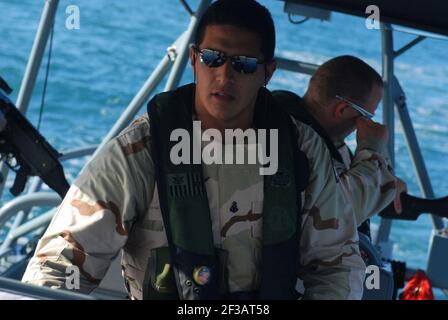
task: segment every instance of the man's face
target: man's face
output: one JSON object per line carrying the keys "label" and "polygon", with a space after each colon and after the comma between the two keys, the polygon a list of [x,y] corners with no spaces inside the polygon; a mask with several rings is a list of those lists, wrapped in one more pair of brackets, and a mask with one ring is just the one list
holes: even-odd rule
{"label": "man's face", "polygon": [[[355,131],[356,127],[356,119],[362,116],[360,113],[346,104],[340,116],[335,116],[336,122],[335,128],[337,132],[338,138],[342,140]],[[362,105],[363,108],[371,113],[375,112],[383,96],[383,88],[377,85],[375,85],[370,94],[365,104]]]}
{"label": "man's face", "polygon": [[[252,121],[254,109],[258,91],[270,78],[275,68],[275,62],[266,65],[258,64],[255,73],[240,73],[235,70],[229,58],[222,66],[211,68],[201,62],[199,53],[193,49],[190,49],[190,60],[195,73],[196,81],[195,108],[200,120],[206,122],[206,126],[217,126],[223,128],[233,128],[250,125]],[[206,49],[211,49],[222,52],[227,56],[243,56],[254,57],[261,61],[265,61],[261,51],[261,41],[258,35],[245,29],[229,25],[208,25],[205,30],[205,35],[197,50]]]}

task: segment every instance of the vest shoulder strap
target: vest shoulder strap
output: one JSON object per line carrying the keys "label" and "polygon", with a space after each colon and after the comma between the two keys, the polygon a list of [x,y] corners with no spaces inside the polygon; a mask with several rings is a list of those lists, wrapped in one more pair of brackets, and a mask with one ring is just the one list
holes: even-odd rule
{"label": "vest shoulder strap", "polygon": [[280,107],[297,120],[310,126],[315,130],[324,141],[333,159],[334,159],[340,162],[343,162],[341,155],[328,135],[322,127],[318,122],[307,110],[303,100],[304,99],[292,92],[284,90],[276,90],[271,93],[278,107]]}

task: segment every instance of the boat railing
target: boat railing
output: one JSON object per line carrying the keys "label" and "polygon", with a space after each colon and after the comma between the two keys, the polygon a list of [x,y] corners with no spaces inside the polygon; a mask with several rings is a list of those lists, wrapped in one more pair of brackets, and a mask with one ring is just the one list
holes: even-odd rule
{"label": "boat railing", "polygon": [[6,278],[0,276],[0,299],[3,300],[96,300],[95,297],[70,291],[66,290],[59,290],[33,285],[22,283],[19,281]]}
{"label": "boat railing", "polygon": [[[38,177],[34,177],[31,182],[29,189],[27,190],[27,194],[19,196],[4,204],[0,209],[0,230],[6,227],[6,223],[15,217],[3,242],[0,247],[0,256],[8,250],[16,241],[19,238],[42,227],[50,221],[54,210],[38,216],[28,221],[29,214],[32,210],[37,208],[54,207],[58,206],[61,201],[60,196],[53,192],[46,192],[40,191],[42,186],[42,180]],[[96,150],[97,146],[93,145],[68,151],[61,156],[60,160],[64,161],[81,158],[90,155]]]}

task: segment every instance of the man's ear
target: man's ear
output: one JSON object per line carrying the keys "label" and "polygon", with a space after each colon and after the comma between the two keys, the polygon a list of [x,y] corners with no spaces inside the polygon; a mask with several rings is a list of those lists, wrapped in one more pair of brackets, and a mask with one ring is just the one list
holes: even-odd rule
{"label": "man's ear", "polygon": [[277,65],[277,63],[275,59],[274,59],[270,62],[265,64],[265,86],[268,84],[274,73],[276,69]]}
{"label": "man's ear", "polygon": [[194,75],[195,73],[196,75],[196,69],[195,71],[196,65],[195,67],[196,57],[196,53],[193,47],[194,46],[190,46],[189,51],[190,63],[192,67]]}
{"label": "man's ear", "polygon": [[349,109],[349,107],[346,102],[342,101],[338,101],[334,107],[333,109],[334,111],[333,113],[335,118],[338,119],[345,118]]}

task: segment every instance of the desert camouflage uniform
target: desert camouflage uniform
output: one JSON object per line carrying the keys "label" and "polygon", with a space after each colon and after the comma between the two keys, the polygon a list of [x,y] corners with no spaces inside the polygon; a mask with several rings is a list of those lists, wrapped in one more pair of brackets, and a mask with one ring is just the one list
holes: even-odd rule
{"label": "desert camouflage uniform", "polygon": [[[25,282],[55,287],[65,287],[65,271],[68,265],[77,265],[81,271],[81,292],[88,293],[96,287],[106,272],[112,260],[122,251],[123,274],[128,283],[131,297],[138,299],[142,298],[142,287],[151,249],[167,245],[154,178],[154,165],[149,149],[151,141],[148,119],[146,115],[136,121],[116,138],[112,140],[98,156],[91,161],[71,187],[41,240],[23,278]],[[297,268],[306,286],[305,299],[334,299],[361,298],[359,283],[364,279],[365,265],[359,254],[356,224],[352,207],[345,194],[341,192],[328,150],[318,135],[307,125],[296,123],[299,134],[298,146],[310,159],[310,180],[305,196],[301,235],[301,266]],[[262,240],[263,176],[259,176],[258,165],[216,165],[203,165],[207,195],[209,201],[215,246],[228,250],[228,283],[230,292],[255,290],[259,287]],[[375,183],[383,185],[381,196],[389,203],[396,194],[393,185],[387,179],[381,155],[373,150],[374,146],[357,153],[355,161],[361,170],[375,171],[378,178]],[[374,183],[354,179],[367,198]]]}
{"label": "desert camouflage uniform", "polygon": [[[390,197],[386,196],[390,190],[395,190],[395,182],[386,149],[385,145],[373,140],[368,141],[362,141],[358,144],[353,162],[348,146],[344,144],[337,149],[341,155],[343,163],[333,158],[333,163],[340,181],[338,185],[341,192],[344,196],[344,211],[354,218],[358,227],[367,219],[378,213],[388,205],[391,201]],[[350,283],[351,293],[347,298],[350,299],[361,299],[364,290],[365,268],[357,274],[352,270]],[[299,288],[303,287],[301,279],[299,279]],[[370,160],[377,159],[376,163]]]}
{"label": "desert camouflage uniform", "polygon": [[[395,179],[392,179],[393,171],[390,165],[390,160],[387,154],[386,145],[380,142],[372,140],[367,142],[363,141],[357,146],[356,154],[364,153],[369,153],[368,148],[373,148],[383,155],[382,160],[378,162],[378,166],[382,166],[379,171],[377,166],[364,165],[360,165],[361,156],[355,156],[352,162],[349,148],[344,142],[338,149],[343,161],[342,163],[334,159],[334,164],[339,176],[341,180],[341,188],[346,196],[352,204],[355,216],[358,226],[367,219],[378,213],[392,202],[383,196],[385,189],[395,188]],[[359,180],[367,189],[358,188]],[[370,157],[377,157],[377,154],[371,154]],[[365,190],[369,190],[368,195]]]}

